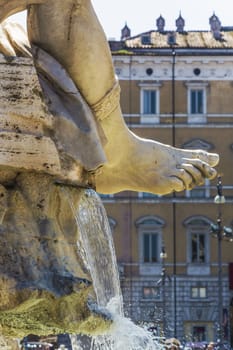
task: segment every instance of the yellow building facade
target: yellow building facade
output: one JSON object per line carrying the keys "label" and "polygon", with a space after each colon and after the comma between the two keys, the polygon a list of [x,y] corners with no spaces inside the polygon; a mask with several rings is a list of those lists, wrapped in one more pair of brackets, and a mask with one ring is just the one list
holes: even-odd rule
{"label": "yellow building facade", "polygon": [[[124,117],[130,129],[138,135],[182,148],[199,148],[219,153],[220,163],[217,169],[221,177],[223,194],[226,200],[224,204],[219,205],[213,202],[217,192],[217,179],[193,190],[165,196],[158,196],[144,193],[124,192],[109,196],[102,196],[112,229],[119,268],[126,315],[137,322],[146,324],[157,332],[157,335],[176,336],[184,342],[189,340],[202,341],[218,340],[232,342],[233,268],[233,242],[231,243],[233,223],[233,28],[220,28],[211,27],[211,31],[200,31],[186,32],[182,26],[177,28],[177,32],[169,32],[158,26],[157,29],[131,37],[128,27],[123,29],[122,41],[109,41],[116,73],[121,87],[121,104]],[[215,236],[211,233],[218,220],[219,230]],[[227,226],[227,238],[222,227]],[[211,20],[219,19],[214,15]]]}

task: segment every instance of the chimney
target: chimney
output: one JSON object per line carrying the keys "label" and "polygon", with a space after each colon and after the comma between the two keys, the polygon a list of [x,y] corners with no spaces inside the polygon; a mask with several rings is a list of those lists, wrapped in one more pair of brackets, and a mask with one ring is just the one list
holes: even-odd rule
{"label": "chimney", "polygon": [[158,32],[162,33],[164,32],[165,24],[165,19],[160,15],[158,19],[157,17],[156,23]]}
{"label": "chimney", "polygon": [[176,23],[177,32],[180,33],[184,32],[185,21],[181,15],[181,13],[180,13],[178,18],[177,18],[175,23]]}
{"label": "chimney", "polygon": [[123,28],[122,27],[121,34],[121,40],[123,41],[131,36],[131,31],[127,25],[127,22]]}
{"label": "chimney", "polygon": [[213,14],[209,19],[210,28],[212,32],[214,37],[216,40],[220,40],[222,39],[221,28],[221,23],[219,19],[215,14],[214,12]]}

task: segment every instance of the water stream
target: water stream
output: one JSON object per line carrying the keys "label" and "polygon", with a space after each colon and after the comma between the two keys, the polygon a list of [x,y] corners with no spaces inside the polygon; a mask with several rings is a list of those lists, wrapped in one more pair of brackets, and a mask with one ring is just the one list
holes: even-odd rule
{"label": "water stream", "polygon": [[111,230],[104,207],[99,197],[95,191],[90,189],[83,191],[75,216],[80,236],[81,245],[84,251],[83,258],[85,261],[90,272],[97,300],[97,304],[101,307],[107,307],[109,301],[113,298],[118,301],[115,305],[118,310],[115,310],[118,314],[123,315],[122,295],[121,292],[117,265],[114,248]]}
{"label": "water stream", "polygon": [[99,306],[107,309],[113,320],[109,333],[93,337],[86,345],[75,336],[71,337],[73,350],[156,350],[161,349],[160,345],[155,344],[151,334],[142,328],[136,325],[129,319],[124,317],[123,312],[123,304],[118,271],[111,229],[109,225],[107,215],[101,200],[95,191],[90,190],[83,190],[78,208],[75,209],[72,203],[70,203],[73,211],[80,234],[81,247],[82,257],[90,271],[97,300]]}

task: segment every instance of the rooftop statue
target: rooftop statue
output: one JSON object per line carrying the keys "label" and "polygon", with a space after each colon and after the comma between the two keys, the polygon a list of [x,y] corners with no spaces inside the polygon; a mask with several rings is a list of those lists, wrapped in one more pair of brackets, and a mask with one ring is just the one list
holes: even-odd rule
{"label": "rooftop statue", "polygon": [[[187,150],[175,148],[152,140],[140,138],[129,130],[123,118],[120,106],[120,86],[115,76],[111,55],[106,37],[95,13],[90,0],[0,0],[0,49],[10,66],[11,61],[9,57],[16,55],[32,56],[42,91],[42,97],[38,86],[31,90],[31,99],[40,98],[40,106],[36,104],[37,112],[31,112],[33,103],[27,108],[29,115],[9,103],[0,111],[4,121],[0,129],[1,228],[2,240],[0,244],[0,253],[2,261],[0,271],[2,283],[5,289],[4,296],[0,302],[0,319],[4,332],[9,335],[26,334],[27,327],[14,326],[7,316],[5,310],[15,310],[12,315],[20,312],[20,304],[30,298],[34,300],[33,309],[40,297],[48,302],[43,305],[43,313],[51,312],[51,319],[58,311],[67,321],[76,320],[74,311],[69,307],[70,317],[64,312],[71,301],[56,299],[53,311],[49,310],[49,301],[53,294],[73,298],[72,292],[78,290],[87,295],[85,281],[89,281],[90,277],[82,267],[83,263],[74,248],[77,236],[74,219],[70,212],[61,187],[54,185],[60,183],[68,187],[73,202],[76,206],[80,197],[77,187],[92,187],[99,193],[108,194],[128,190],[162,194],[189,189],[202,184],[206,178],[213,179],[216,175],[215,167],[219,159],[218,155],[200,150]],[[11,23],[3,22],[9,15],[25,9],[28,13],[28,37]],[[34,331],[44,333],[51,332],[52,327],[43,330],[40,323]],[[66,324],[58,327],[55,331],[72,331]],[[81,302],[78,297],[71,302],[76,305]],[[18,150],[18,154],[13,152],[9,155],[9,149]],[[84,305],[82,314],[88,313]],[[59,311],[62,303],[64,311]],[[8,112],[14,107],[14,112]]]}

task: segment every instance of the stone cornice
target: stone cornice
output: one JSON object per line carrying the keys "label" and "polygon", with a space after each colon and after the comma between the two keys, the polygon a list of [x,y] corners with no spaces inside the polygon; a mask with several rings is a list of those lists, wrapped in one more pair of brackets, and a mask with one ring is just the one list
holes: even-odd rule
{"label": "stone cornice", "polygon": [[[190,57],[184,56],[176,56],[175,61],[175,80],[201,80],[216,81],[220,80],[229,81],[233,81],[233,56],[195,56]],[[149,81],[158,80],[172,80],[172,57],[166,56],[113,56],[113,60],[116,72],[120,80],[140,80],[144,79]],[[196,75],[194,71],[197,67],[200,71],[200,75]],[[149,67],[153,74],[148,75],[146,71]]]}

